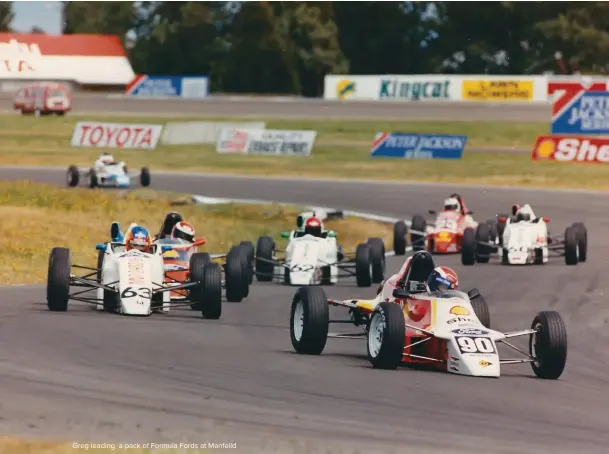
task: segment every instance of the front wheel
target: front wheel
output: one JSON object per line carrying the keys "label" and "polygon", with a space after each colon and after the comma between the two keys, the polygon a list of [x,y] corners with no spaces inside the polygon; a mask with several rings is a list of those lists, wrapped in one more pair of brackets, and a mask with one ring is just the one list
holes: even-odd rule
{"label": "front wheel", "polygon": [[71,253],[70,249],[57,247],[52,249],[49,258],[47,284],[47,305],[49,310],[62,312],[67,311],[69,298],[71,262]]}
{"label": "front wheel", "polygon": [[372,284],[372,274],[371,270],[372,266],[370,247],[368,244],[359,244],[356,249],[355,264],[355,268],[356,282],[358,287],[370,287]]}
{"label": "front wheel", "polygon": [[370,255],[372,271],[372,283],[381,283],[384,279],[384,275],[386,267],[385,256],[385,247],[384,243],[382,239],[376,237],[368,239],[367,243],[370,248]]}
{"label": "front wheel", "polygon": [[79,173],[78,167],[72,165],[68,167],[67,174],[67,185],[70,187],[74,187],[78,186],[80,174]]}
{"label": "front wheel", "polygon": [[406,251],[407,245],[407,227],[404,221],[400,220],[394,224],[394,231],[393,235],[394,249],[395,255],[404,255]]}
{"label": "front wheel", "polygon": [[564,238],[564,253],[565,261],[566,265],[577,265],[578,261],[578,243],[577,232],[575,228],[571,227],[567,227],[565,231]]}
{"label": "front wheel", "polygon": [[247,275],[245,273],[247,270],[244,263],[242,263],[241,249],[240,246],[233,246],[227,255],[225,267],[225,280],[226,298],[228,302],[241,302],[245,296],[248,289],[246,286],[249,284]]}
{"label": "front wheel", "polygon": [[316,355],[321,354],[325,347],[327,340],[329,324],[329,304],[323,288],[315,286],[300,287],[295,294],[292,302],[290,320],[290,333],[292,345],[296,352],[303,354]]}
{"label": "front wheel", "polygon": [[381,302],[375,309],[371,317],[367,337],[367,351],[369,360],[374,368],[392,370],[396,370],[402,361],[403,356],[405,333],[405,320],[403,311],[400,305],[393,303]]}
{"label": "front wheel", "polygon": [[258,240],[255,252],[255,269],[256,279],[260,282],[270,282],[273,280],[274,268],[273,258],[275,249],[275,243],[272,237],[266,236],[261,236]]}
{"label": "front wheel", "polygon": [[476,237],[475,232],[473,228],[466,228],[463,233],[462,239],[461,250],[461,258],[462,264],[467,266],[471,266],[475,264],[476,246]]}
{"label": "front wheel", "polygon": [[531,364],[533,371],[537,377],[547,379],[558,379],[562,374],[566,365],[567,349],[567,337],[566,328],[563,320],[559,313],[554,311],[541,311],[534,319],[531,326],[537,332],[530,335],[529,346],[529,351],[531,355],[535,360]]}
{"label": "front wheel", "polygon": [[145,167],[144,166],[141,170],[140,177],[140,182],[143,187],[146,187],[150,186],[151,182],[151,177],[149,169]]}

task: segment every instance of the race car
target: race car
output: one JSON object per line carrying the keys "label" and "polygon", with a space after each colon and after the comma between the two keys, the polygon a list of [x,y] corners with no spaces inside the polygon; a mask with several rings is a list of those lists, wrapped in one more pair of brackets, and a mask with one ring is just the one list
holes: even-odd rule
{"label": "race car", "polygon": [[[535,375],[547,379],[556,379],[561,376],[566,363],[567,345],[566,327],[559,313],[554,311],[542,311],[535,316],[530,329],[504,333],[491,329],[488,307],[478,289],[472,289],[466,293],[447,286],[436,285],[431,289],[431,283],[446,282],[434,262],[431,254],[421,250],[407,259],[401,269],[378,288],[376,297],[370,300],[360,299],[337,300],[327,298],[322,287],[300,287],[294,295],[291,307],[290,334],[294,350],[300,354],[321,355],[329,338],[366,339],[368,360],[374,368],[394,370],[401,366],[425,366],[453,374],[483,377],[500,377],[502,364],[530,363]],[[337,323],[351,323],[362,328],[358,333],[329,334],[329,309],[330,305],[347,309],[351,315],[349,320],[338,320]],[[502,344],[527,356],[522,359],[500,359],[497,344]],[[529,336],[529,354],[511,344],[510,339],[519,336]],[[431,280],[432,275],[439,279]]]}
{"label": "race car", "polygon": [[[88,179],[88,186],[91,188],[101,187],[122,188],[129,188],[132,184],[132,178],[138,177],[138,173],[129,173],[125,162],[121,161],[119,162],[115,161],[113,156],[107,153],[102,153],[94,164],[92,168],[87,170],[81,169],[74,165],[69,166],[67,172],[67,185],[70,187],[75,187],[79,185],[81,173]],[[144,166],[140,171],[139,176],[139,181],[142,187],[146,187],[150,186],[151,180],[150,170]]]}
{"label": "race car", "polygon": [[[460,195],[455,193],[444,201],[444,209],[439,213],[434,210],[429,210],[429,214],[436,215],[436,220],[431,222],[433,226],[428,225],[428,221],[422,215],[415,215],[412,219],[410,229],[410,238],[413,251],[426,250],[432,253],[442,254],[460,252],[463,233],[466,228],[476,228],[478,224],[470,215],[474,214],[466,208]],[[396,255],[404,255],[407,248],[407,239],[408,229],[404,221],[399,221],[394,224],[394,251]]]}
{"label": "race car", "polygon": [[[189,289],[189,298],[196,303],[204,318],[211,319],[219,319],[221,315],[222,297],[221,269],[219,264],[205,262],[200,254],[193,254],[190,258],[189,280],[175,288],[164,283],[163,253],[171,250],[173,246],[153,244],[152,239],[143,227],[132,223],[122,242],[109,242],[95,245],[102,258],[98,257],[99,265],[95,268],[72,264],[72,255],[69,248],[56,247],[50,252],[47,283],[47,305],[49,310],[62,312],[67,311],[69,301],[73,300],[95,305],[98,310],[126,315],[150,316],[153,312],[167,313],[172,308],[191,304],[170,302],[169,291]],[[72,267],[89,271],[80,277],[72,273]],[[92,290],[97,290],[96,296],[86,295]],[[78,291],[71,293],[71,287],[79,287]]]}
{"label": "race car", "polygon": [[579,262],[585,262],[587,258],[587,229],[583,222],[576,222],[565,229],[564,236],[550,236],[548,230],[549,218],[536,216],[530,205],[526,204],[522,206],[516,205],[512,206],[512,215],[497,215],[496,232],[493,232],[493,224],[481,224],[475,229],[466,229],[464,233],[461,254],[462,264],[470,266],[476,263],[488,263],[492,255],[497,251],[502,264],[516,265],[543,264],[548,263],[550,251],[557,256],[564,256],[566,265],[575,265]]}
{"label": "race car", "polygon": [[[164,283],[176,289],[170,292],[170,300],[188,300],[190,291],[178,288],[184,283],[188,282],[189,278],[191,258],[196,254],[205,264],[220,259],[220,265],[224,275],[222,286],[225,290],[226,302],[240,302],[249,295],[250,264],[248,260],[248,251],[246,246],[233,246],[229,253],[217,254],[211,254],[207,252],[198,252],[198,248],[207,242],[202,238],[194,238],[194,228],[190,224],[183,221],[179,221],[173,224],[171,235],[158,235],[154,238],[153,243],[162,246],[171,246],[168,250],[162,254],[165,274]],[[120,223],[114,222],[111,227],[111,238],[113,242],[124,241],[124,235],[120,232]],[[162,229],[170,225],[175,219],[183,219],[179,213],[171,212],[165,218]],[[198,304],[195,300],[191,305],[192,310],[198,310]]]}
{"label": "race car", "polygon": [[[277,250],[273,237],[265,236],[259,237],[255,251],[255,273],[258,281],[265,282],[276,280],[287,285],[331,285],[337,283],[339,278],[355,276],[357,285],[364,287],[383,281],[385,269],[385,246],[381,238],[369,238],[367,242],[358,245],[355,252],[348,254],[338,245],[336,232],[326,230],[321,221],[315,215],[304,220],[304,228],[281,233],[282,238],[288,239],[288,245],[284,251]],[[282,259],[277,257],[277,252],[284,252],[286,256]]]}

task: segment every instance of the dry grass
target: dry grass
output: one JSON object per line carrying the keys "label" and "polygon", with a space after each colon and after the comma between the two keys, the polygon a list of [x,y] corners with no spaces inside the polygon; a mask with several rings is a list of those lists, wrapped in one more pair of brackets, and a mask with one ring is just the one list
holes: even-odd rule
{"label": "dry grass", "polygon": [[[51,248],[56,246],[72,248],[74,263],[90,266],[95,264],[95,244],[109,240],[110,223],[118,220],[125,229],[132,221],[147,226],[152,234],[156,233],[168,211],[178,211],[188,220],[194,224],[198,235],[207,239],[205,250],[218,253],[227,251],[232,245],[244,240],[256,241],[260,235],[270,235],[277,239],[278,246],[283,245],[278,233],[293,229],[299,208],[276,205],[244,205],[232,204],[204,206],[189,205],[176,207],[170,204],[178,197],[151,191],[122,192],[94,190],[83,188],[66,189],[42,184],[27,182],[0,182],[0,283],[8,284],[23,283],[41,283],[46,281],[48,255]],[[381,236],[389,248],[392,232],[392,227],[376,222],[352,218],[326,222],[327,227],[337,231],[339,240],[349,251],[359,242],[371,236]]]}

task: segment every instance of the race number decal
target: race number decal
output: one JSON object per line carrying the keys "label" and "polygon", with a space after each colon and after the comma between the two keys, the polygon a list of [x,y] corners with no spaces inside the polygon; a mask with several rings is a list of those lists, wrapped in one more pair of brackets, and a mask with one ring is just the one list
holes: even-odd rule
{"label": "race number decal", "polygon": [[139,295],[140,297],[145,298],[150,298],[151,296],[151,290],[148,288],[142,288],[135,290],[131,287],[126,287],[123,291],[120,296],[120,297],[125,299],[128,298],[132,298]]}
{"label": "race number decal", "polygon": [[459,348],[462,353],[484,353],[486,354],[495,353],[495,349],[493,343],[490,338],[484,337],[475,337],[475,338],[464,336],[456,336],[455,339]]}
{"label": "race number decal", "polygon": [[312,271],[314,268],[314,266],[309,264],[304,264],[306,265],[293,265],[290,269],[291,272],[305,272]]}

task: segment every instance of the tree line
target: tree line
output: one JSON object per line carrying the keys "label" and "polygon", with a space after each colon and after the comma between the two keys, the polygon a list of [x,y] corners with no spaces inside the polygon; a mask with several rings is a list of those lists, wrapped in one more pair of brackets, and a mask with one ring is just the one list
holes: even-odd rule
{"label": "tree line", "polygon": [[[64,33],[95,33],[116,34],[123,40],[136,73],[163,75],[209,75],[212,91],[240,93],[295,94],[318,97],[323,91],[323,78],[327,74],[540,74],[546,71],[565,73],[605,74],[608,70],[609,46],[609,2],[229,2],[63,2]],[[11,2],[0,2],[0,28],[9,29],[12,17]]]}

